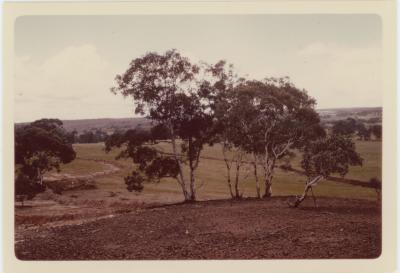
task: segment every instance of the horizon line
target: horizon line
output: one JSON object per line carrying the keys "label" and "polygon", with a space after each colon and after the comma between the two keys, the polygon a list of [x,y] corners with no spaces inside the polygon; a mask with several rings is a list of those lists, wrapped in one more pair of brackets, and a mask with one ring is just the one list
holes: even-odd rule
{"label": "horizon line", "polygon": [[[89,118],[66,119],[62,119],[53,117],[46,117],[49,119],[58,119],[62,121],[74,121],[103,119],[125,119],[146,118],[146,116],[133,116],[129,117],[107,117]],[[317,108],[314,110],[319,111],[333,110],[350,109],[368,109],[379,108],[383,108],[383,106],[370,106],[366,107],[362,106],[358,106],[356,107],[342,107],[322,108]],[[39,118],[41,119],[36,119],[32,121],[18,121],[18,122],[14,120],[14,124],[23,123],[28,123],[32,122],[36,120],[44,119],[46,118]]]}

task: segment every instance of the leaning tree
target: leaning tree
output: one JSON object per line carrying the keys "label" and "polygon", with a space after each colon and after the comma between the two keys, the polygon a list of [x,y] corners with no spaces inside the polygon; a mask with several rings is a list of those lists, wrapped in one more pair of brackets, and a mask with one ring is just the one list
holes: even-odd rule
{"label": "leaning tree", "polygon": [[338,174],[345,177],[349,170],[349,166],[362,165],[362,159],[356,151],[354,143],[349,136],[339,135],[334,134],[327,137],[318,139],[318,140],[308,143],[304,149],[301,164],[308,178],[303,194],[300,196],[296,196],[295,201],[288,204],[291,206],[298,207],[305,198],[310,190],[322,180],[327,178],[332,174]]}
{"label": "leaning tree", "polygon": [[[195,172],[199,164],[201,152],[205,144],[210,142],[213,119],[213,110],[210,104],[211,82],[204,77],[199,77],[205,70],[198,65],[192,64],[188,58],[184,57],[175,50],[169,50],[162,54],[151,52],[133,60],[126,71],[122,74],[116,76],[116,86],[110,90],[114,93],[133,98],[135,105],[135,113],[145,115],[155,123],[169,130],[165,135],[170,139],[172,151],[172,157],[177,167],[178,173],[176,179],[181,188],[186,201],[192,201],[196,199],[196,185]],[[184,165],[189,169],[188,176],[184,170]]]}
{"label": "leaning tree", "polygon": [[28,125],[18,126],[15,129],[15,196],[24,196],[30,199],[40,192],[45,190],[45,186],[43,182],[43,177],[45,173],[54,169],[59,171],[61,163],[65,164],[74,160],[76,155],[65,131],[62,126],[62,122],[57,119],[43,119],[34,122]]}

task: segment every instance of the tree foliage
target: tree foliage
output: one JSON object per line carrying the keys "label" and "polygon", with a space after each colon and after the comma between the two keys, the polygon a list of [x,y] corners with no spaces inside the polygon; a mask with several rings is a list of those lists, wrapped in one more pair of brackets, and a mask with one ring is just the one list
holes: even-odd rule
{"label": "tree foliage", "polygon": [[358,119],[357,120],[353,118],[348,118],[343,120],[339,120],[334,123],[332,127],[332,134],[338,135],[349,136],[349,137],[355,134],[356,133],[360,140],[370,140],[371,132],[372,132],[372,128],[367,128],[363,122],[362,120]]}
{"label": "tree foliage", "polygon": [[95,129],[91,130],[86,130],[82,133],[79,135],[78,136],[76,132],[74,135],[74,139],[76,143],[95,143],[104,142],[107,138],[108,137],[107,133],[106,133],[100,129]]}
{"label": "tree foliage", "polygon": [[305,147],[301,164],[302,167],[305,171],[308,177],[322,176],[326,178],[332,174],[336,173],[342,176],[346,175],[349,170],[349,166],[362,165],[362,160],[360,156],[356,151],[354,142],[350,138],[339,135],[332,135],[328,137],[320,139],[310,143]]}
{"label": "tree foliage", "polygon": [[[264,197],[269,197],[272,193],[272,182],[274,170],[277,160],[289,155],[291,153],[291,149],[303,147],[307,142],[326,134],[321,126],[319,117],[314,109],[315,101],[303,90],[298,89],[290,82],[288,78],[270,78],[263,81],[244,81],[235,88],[235,97],[229,102],[230,108],[228,111],[233,127],[237,133],[237,144],[244,148],[247,152],[252,153],[256,162],[260,162],[262,167],[265,187]],[[257,163],[253,165],[257,174]]]}
{"label": "tree foliage", "polygon": [[53,169],[60,170],[60,164],[68,163],[75,159],[76,154],[68,140],[68,136],[62,126],[62,121],[55,119],[44,119],[33,122],[28,125],[15,128],[15,164],[16,166],[15,195],[26,195],[32,199],[37,192],[44,190],[43,179],[43,175],[47,172]]}
{"label": "tree foliage", "polygon": [[353,135],[356,131],[357,124],[355,120],[356,119],[350,118],[346,118],[348,119],[336,121],[332,127],[332,133],[336,135],[340,135],[349,136]]}
{"label": "tree foliage", "polygon": [[371,131],[374,136],[378,139],[380,140],[382,137],[382,126],[380,125],[375,125],[371,127]]}
{"label": "tree foliage", "polygon": [[129,130],[123,133],[117,132],[110,136],[105,143],[105,151],[108,152],[115,148],[121,148],[121,152],[117,155],[117,159],[124,158],[130,158],[137,167],[129,176],[125,177],[125,182],[129,191],[142,191],[144,187],[143,184],[146,181],[154,181],[158,182],[163,178],[171,177],[176,179],[179,172],[178,166],[175,160],[170,155],[166,155],[162,153],[153,146],[158,135],[156,132],[153,136],[150,132],[137,129]]}

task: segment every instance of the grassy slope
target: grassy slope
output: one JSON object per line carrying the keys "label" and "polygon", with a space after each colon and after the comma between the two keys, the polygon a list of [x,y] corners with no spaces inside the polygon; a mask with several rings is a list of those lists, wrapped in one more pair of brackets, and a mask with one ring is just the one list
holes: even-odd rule
{"label": "grassy slope", "polygon": [[[197,171],[198,187],[198,196],[200,200],[208,199],[229,198],[228,189],[226,183],[226,169],[223,161],[207,159],[202,159]],[[364,163],[363,167],[353,167],[347,177],[363,180],[367,180],[374,176],[381,177],[381,142],[364,142],[356,141],[357,149],[364,159]],[[362,187],[328,181],[324,181],[314,189],[315,194],[319,196],[329,196],[336,197],[375,200],[376,196],[374,190]],[[296,195],[302,192],[305,180],[304,176],[284,171],[277,169],[274,178],[273,195]],[[100,188],[107,190],[116,190],[125,191],[125,186],[123,182],[123,177],[131,171],[132,165],[129,160],[119,160],[118,164],[123,166],[123,170],[120,173],[98,179],[97,182]],[[80,144],[74,146],[79,157],[113,161],[118,151],[113,151],[107,155],[103,150],[103,144]],[[174,180],[167,179],[158,184],[151,183],[147,184],[142,194],[144,196],[164,195],[168,198],[167,193],[175,195],[180,195],[180,188]],[[68,164],[63,167],[63,171],[68,172],[81,173],[94,170],[99,167],[96,162],[84,162],[75,161],[74,163]],[[247,178],[244,168],[242,174],[242,181],[240,186],[245,196],[255,196],[255,183],[252,173],[252,169],[249,167]],[[202,156],[215,157],[222,158],[219,145],[204,148]],[[165,151],[170,151],[169,143],[162,143],[159,147]],[[296,167],[299,163],[301,157],[297,156],[292,160],[292,165]]]}

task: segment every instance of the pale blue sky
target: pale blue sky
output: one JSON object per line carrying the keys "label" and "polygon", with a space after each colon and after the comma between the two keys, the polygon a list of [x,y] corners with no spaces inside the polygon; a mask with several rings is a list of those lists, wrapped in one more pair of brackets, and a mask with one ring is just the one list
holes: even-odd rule
{"label": "pale blue sky", "polygon": [[15,26],[16,80],[16,121],[25,121],[45,117],[52,117],[66,119],[133,116],[132,102],[115,96],[109,92],[116,74],[124,72],[130,61],[148,51],[162,52],[174,47],[192,59],[213,62],[223,58],[234,64],[242,75],[257,78],[269,76],[290,76],[295,84],[308,90],[310,95],[317,99],[317,108],[368,106],[382,106],[381,45],[381,19],[374,15],[176,15],[143,16],[27,16],[18,18]]}

